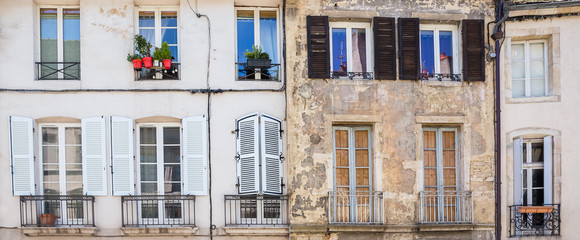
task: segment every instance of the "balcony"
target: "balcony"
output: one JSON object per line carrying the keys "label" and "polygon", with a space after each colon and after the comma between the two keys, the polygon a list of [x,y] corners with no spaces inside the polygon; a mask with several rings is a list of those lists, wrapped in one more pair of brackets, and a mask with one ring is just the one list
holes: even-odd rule
{"label": "balcony", "polygon": [[360,225],[380,225],[384,224],[384,205],[383,192],[363,191],[331,191],[329,194],[328,206],[329,218],[329,224]]}
{"label": "balcony", "polygon": [[238,71],[238,80],[243,81],[251,80],[262,81],[278,81],[280,80],[279,76],[280,72],[280,64],[266,64],[259,66],[251,66],[246,63],[236,63],[236,68]]}
{"label": "balcony", "polygon": [[471,224],[473,221],[473,208],[472,193],[468,191],[448,191],[442,192],[438,191],[434,192],[429,191],[425,192],[420,192],[420,224]]}
{"label": "balcony", "polygon": [[36,79],[39,80],[80,80],[80,62],[36,62]]}
{"label": "balcony", "polygon": [[224,201],[225,213],[225,225],[227,226],[238,225],[236,226],[245,225],[251,226],[254,225],[259,226],[268,225],[272,226],[277,225],[288,225],[288,196],[284,195],[225,195]]}
{"label": "balcony", "polygon": [[20,203],[21,225],[23,227],[95,227],[94,220],[94,202],[95,198],[93,196],[73,195],[39,195],[37,196],[20,196]]}
{"label": "balcony", "polygon": [[517,205],[509,206],[510,218],[509,235],[510,237],[523,236],[560,236],[560,204],[545,204],[542,206],[529,206]]}
{"label": "balcony", "polygon": [[146,80],[180,80],[180,63],[172,62],[170,69],[166,69],[162,66],[153,66],[149,69],[143,67],[140,71],[136,71],[135,77],[137,81]]}
{"label": "balcony", "polygon": [[138,195],[134,196],[121,196],[122,223],[123,227],[191,227],[195,226],[195,196],[189,195]]}
{"label": "balcony", "polygon": [[434,73],[435,74],[428,73],[423,73],[421,76],[421,80],[428,81],[426,80],[435,81],[450,81],[461,82],[462,78],[462,75],[460,74],[454,74]]}
{"label": "balcony", "polygon": [[373,72],[352,72],[336,71],[332,71],[331,73],[331,77],[332,79],[347,78],[351,80],[356,79],[360,79],[373,80]]}

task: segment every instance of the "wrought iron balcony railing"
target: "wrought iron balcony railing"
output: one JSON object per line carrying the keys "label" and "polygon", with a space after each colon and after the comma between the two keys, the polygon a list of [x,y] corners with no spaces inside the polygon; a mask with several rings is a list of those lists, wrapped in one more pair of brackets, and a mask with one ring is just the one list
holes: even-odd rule
{"label": "wrought iron balcony railing", "polygon": [[248,63],[236,63],[236,67],[238,71],[238,80],[247,80],[270,81],[278,81],[280,80],[279,76],[280,72],[280,64],[272,64],[261,66],[249,66]]}
{"label": "wrought iron balcony railing", "polygon": [[472,193],[468,191],[452,191],[438,192],[427,191],[423,192],[420,192],[420,224],[464,224],[473,222],[473,208]]}
{"label": "wrought iron balcony railing", "polygon": [[374,79],[373,72],[352,72],[336,71],[332,71],[331,74],[331,78],[334,79],[344,78],[348,78],[351,80],[355,79],[356,78],[371,80],[373,80]]}
{"label": "wrought iron balcony railing", "polygon": [[422,74],[421,76],[421,80],[449,81],[461,81],[462,79],[462,75],[460,74],[450,74],[436,73],[432,74],[428,73],[426,74]]}
{"label": "wrought iron balcony railing", "polygon": [[383,192],[365,191],[331,191],[329,194],[328,206],[329,218],[329,224],[365,225],[379,225],[384,224],[384,205]]}
{"label": "wrought iron balcony railing", "polygon": [[161,62],[161,66],[156,66],[158,67],[153,66],[149,69],[144,67],[139,71],[137,71],[136,80],[180,80],[180,63],[172,62],[170,69],[166,69]]}
{"label": "wrought iron balcony railing", "polygon": [[80,62],[36,62],[36,79],[39,80],[80,80]]}
{"label": "wrought iron balcony railing", "polygon": [[288,225],[288,196],[284,195],[225,195],[225,200],[224,204],[225,212],[225,225]]}
{"label": "wrought iron balcony railing", "polygon": [[541,206],[529,206],[517,205],[509,206],[510,218],[509,235],[510,237],[519,236],[560,236],[560,204],[545,204]]}
{"label": "wrought iron balcony railing", "polygon": [[195,196],[191,195],[140,195],[136,196],[121,196],[122,222],[123,227],[137,227],[160,226],[167,226],[171,227],[178,226],[195,226]]}
{"label": "wrought iron balcony railing", "polygon": [[20,204],[21,226],[26,227],[94,227],[94,202],[95,198],[93,196],[75,195],[39,195],[35,196],[20,196]]}

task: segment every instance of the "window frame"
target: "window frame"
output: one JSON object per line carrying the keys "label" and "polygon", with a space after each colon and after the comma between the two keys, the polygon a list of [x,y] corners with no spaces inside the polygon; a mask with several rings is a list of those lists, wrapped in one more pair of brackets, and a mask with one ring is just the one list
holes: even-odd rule
{"label": "window frame", "polygon": [[[139,12],[144,11],[151,11],[155,12],[154,18],[155,26],[153,27],[144,27],[144,29],[154,29],[155,34],[154,35],[155,40],[155,44],[152,44],[153,50],[152,48],[151,56],[153,56],[153,52],[156,47],[160,48],[163,42],[162,35],[162,29],[165,28],[173,29],[177,29],[177,44],[176,46],[178,50],[177,59],[180,61],[174,61],[177,63],[181,63],[181,49],[180,47],[181,43],[180,39],[181,33],[181,29],[180,25],[181,21],[180,15],[180,11],[179,7],[173,6],[141,6],[135,7],[134,26],[135,34],[139,34],[141,28],[139,24]],[[175,11],[177,18],[177,27],[161,27],[161,12],[165,11]],[[170,47],[176,44],[168,44]]]}
{"label": "window frame", "polygon": [[421,31],[433,31],[433,42],[434,65],[435,69],[433,73],[434,77],[430,78],[426,78],[426,80],[454,80],[451,78],[437,78],[436,75],[440,74],[440,61],[436,61],[438,55],[440,57],[439,31],[451,31],[452,35],[453,63],[452,67],[453,71],[449,74],[457,75],[462,73],[462,62],[460,51],[461,51],[460,47],[459,32],[459,26],[455,24],[424,24],[420,23],[419,26],[419,51],[420,65],[419,67],[421,76],[423,76],[423,69],[422,65],[423,55],[421,49]]}
{"label": "window frame", "polygon": [[[329,44],[330,70],[331,78],[333,75],[333,41],[332,30],[335,28],[342,28],[346,29],[346,33],[347,71],[347,76],[341,76],[337,78],[348,78],[349,73],[352,73],[352,63],[353,65],[352,56],[352,37],[347,33],[352,33],[352,28],[364,28],[366,34],[365,38],[366,52],[366,73],[374,73],[374,68],[373,53],[374,51],[372,39],[373,38],[373,34],[370,22],[351,22],[333,21],[329,21],[328,28],[329,26]],[[356,79],[362,79],[367,77],[361,76],[359,77],[353,77]]]}
{"label": "window frame", "polygon": [[[455,136],[455,171],[456,182],[455,191],[461,191],[460,172],[461,169],[459,163],[459,144],[458,127],[423,127],[422,130],[422,142],[423,168],[423,175],[424,177],[425,162],[424,151],[426,150],[424,140],[425,140],[424,133],[425,131],[429,131],[436,132],[436,159],[437,167],[436,165],[437,173],[437,192],[443,192],[445,187],[443,179],[444,174],[443,159],[443,139],[442,132],[454,132]],[[423,190],[425,189],[425,180],[423,176]]]}
{"label": "window frame", "polygon": [[[511,97],[515,99],[522,98],[529,98],[544,97],[549,96],[549,66],[548,39],[535,39],[533,40],[526,40],[512,41],[510,45],[510,56],[511,54],[511,50],[513,45],[520,44],[524,44],[524,96],[514,96],[514,92],[513,83],[514,82],[513,73],[512,69],[514,60],[512,55],[510,59],[510,67],[509,71],[511,72],[510,76],[510,80],[512,85],[512,93]],[[530,44],[534,43],[543,43],[544,65],[544,95],[540,96],[531,96],[531,71],[530,48]]]}
{"label": "window frame", "polygon": [[269,7],[239,7],[235,6],[234,9],[234,55],[234,62],[238,63],[238,29],[237,25],[238,11],[241,10],[250,10],[254,11],[254,45],[260,46],[260,11],[276,11],[276,27],[277,53],[278,59],[271,59],[273,64],[281,64],[281,57],[282,52],[281,39],[282,34],[280,30],[281,29],[280,10],[279,8]]}
{"label": "window frame", "polygon": [[[348,166],[349,172],[349,192],[353,192],[352,188],[356,192],[357,187],[365,187],[365,185],[356,185],[356,170],[359,168],[369,168],[369,183],[367,187],[369,188],[369,192],[373,192],[373,163],[373,159],[372,134],[372,130],[370,126],[364,126],[332,126],[333,135],[332,133],[333,155],[333,180],[334,182],[333,187],[333,191],[337,191],[337,186],[336,171],[337,167],[336,162],[336,138],[335,134],[337,130],[346,130],[348,133],[348,137],[349,167]],[[369,155],[368,163],[368,167],[357,167],[355,154],[357,149],[355,145],[355,141],[356,141],[354,132],[357,130],[367,130],[368,132],[367,138]]]}
{"label": "window frame", "polygon": [[[532,147],[531,147],[533,143],[542,143],[542,159],[543,157],[543,152],[545,147],[543,139],[533,138],[523,138],[522,141],[522,145],[525,144],[526,146],[526,159],[523,159],[522,166],[522,176],[524,171],[527,171],[526,178],[527,184],[525,187],[522,183],[521,195],[524,196],[527,190],[527,197],[526,201],[531,207],[533,198],[533,179],[532,181],[533,174],[533,170],[539,170],[541,169],[544,173],[544,162],[533,163],[532,160]],[[552,186],[544,186],[542,177],[542,185],[541,189],[544,191],[548,190],[552,191]],[[523,153],[523,145],[522,147],[522,155]],[[542,200],[544,197],[542,194]]]}

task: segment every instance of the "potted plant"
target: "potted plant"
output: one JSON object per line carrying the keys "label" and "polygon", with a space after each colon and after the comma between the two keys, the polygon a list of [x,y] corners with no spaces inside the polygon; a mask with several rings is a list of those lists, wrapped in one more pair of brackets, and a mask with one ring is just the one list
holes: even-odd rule
{"label": "potted plant", "polygon": [[160,60],[162,60],[161,56],[161,52],[160,48],[156,47],[155,46],[155,50],[153,54],[153,66],[158,67],[159,65]]}
{"label": "potted plant", "polygon": [[271,66],[271,60],[268,53],[262,51],[261,47],[255,45],[253,46],[252,47],[252,52],[251,52],[247,50],[246,51],[244,55],[247,59],[247,67],[250,68],[270,68]]}
{"label": "potted plant", "polygon": [[40,222],[42,226],[49,227],[54,227],[55,225],[56,220],[56,216],[52,214],[48,213],[42,213],[44,214],[40,214]]}
{"label": "potted plant", "polygon": [[127,57],[127,61],[132,62],[135,70],[137,71],[141,71],[142,67],[142,63],[141,56],[138,54],[132,54],[134,55],[128,54]]}
{"label": "potted plant", "polygon": [[150,55],[150,50],[152,46],[142,35],[135,35],[134,38],[134,44],[135,50],[139,55],[143,57],[142,61],[145,68],[149,69],[152,65],[152,59]]}
{"label": "potted plant", "polygon": [[171,52],[168,46],[167,42],[164,41],[162,44],[160,51],[160,57],[163,61],[163,66],[164,64],[165,69],[170,69],[171,65]]}

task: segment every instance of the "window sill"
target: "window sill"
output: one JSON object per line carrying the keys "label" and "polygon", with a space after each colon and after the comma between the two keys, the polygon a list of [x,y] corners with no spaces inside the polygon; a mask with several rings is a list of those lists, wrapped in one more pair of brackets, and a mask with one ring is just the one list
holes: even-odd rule
{"label": "window sill", "polygon": [[123,227],[121,229],[126,236],[185,236],[196,235],[200,229],[197,227]]}
{"label": "window sill", "polygon": [[455,224],[451,223],[446,223],[448,224],[420,224],[419,227],[419,231],[423,232],[438,231],[443,231],[447,232],[452,231],[470,231],[475,230],[475,224],[467,223],[459,223]]}
{"label": "window sill", "polygon": [[386,228],[386,226],[382,224],[372,225],[368,225],[352,223],[353,224],[337,225],[329,225],[328,227],[328,231],[333,232],[384,232]]}
{"label": "window sill", "polygon": [[445,80],[441,81],[435,80],[421,80],[420,83],[421,85],[430,86],[434,86],[453,87],[459,87],[463,85],[463,82],[459,81],[455,81]]}
{"label": "window sill", "polygon": [[560,96],[556,95],[557,96],[553,96],[533,97],[523,97],[519,98],[507,97],[507,95],[505,100],[506,104],[512,104],[531,103],[539,103],[556,102],[560,102]]}
{"label": "window sill", "polygon": [[239,226],[223,227],[224,232],[228,235],[245,236],[285,236],[289,234],[289,227],[283,227],[275,226],[267,227],[256,225],[258,226],[239,227]]}
{"label": "window sill", "polygon": [[93,236],[96,231],[96,227],[22,227],[22,232],[24,235],[32,237],[33,236]]}

